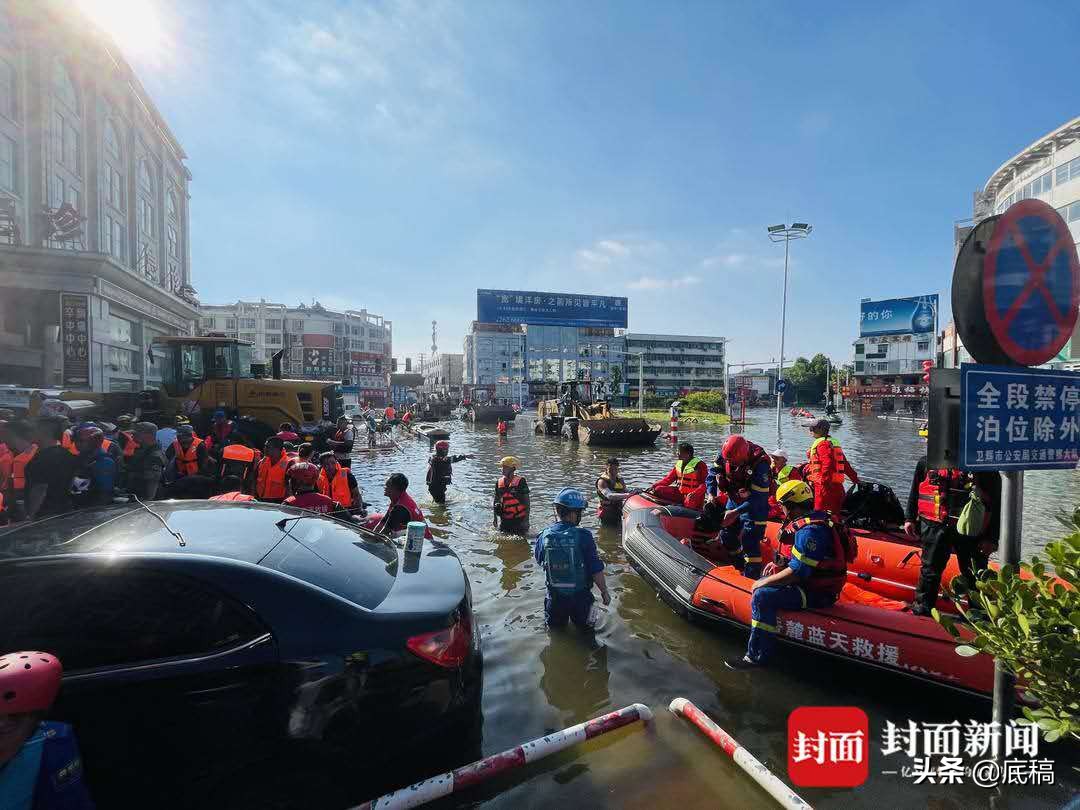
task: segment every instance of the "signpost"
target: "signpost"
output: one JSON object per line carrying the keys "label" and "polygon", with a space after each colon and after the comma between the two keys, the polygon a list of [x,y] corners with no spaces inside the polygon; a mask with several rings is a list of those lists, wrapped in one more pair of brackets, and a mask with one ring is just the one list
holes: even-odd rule
{"label": "signpost", "polygon": [[785,393],[787,389],[787,381],[782,379],[777,382],[776,387],[778,393],[781,394]]}
{"label": "signpost", "polygon": [[[1002,473],[1000,564],[1016,566],[1020,558],[1024,469],[1075,469],[1080,448],[1080,374],[1029,369],[1052,360],[1074,333],[1080,301],[1080,262],[1071,233],[1058,212],[1043,201],[1028,199],[1014,204],[1001,215],[984,219],[969,233],[957,257],[953,275],[952,304],[958,332],[969,353],[982,365],[966,364],[961,367],[959,466],[967,471],[997,470]],[[993,720],[1003,729],[1014,713],[1015,678],[996,660],[995,669]]]}

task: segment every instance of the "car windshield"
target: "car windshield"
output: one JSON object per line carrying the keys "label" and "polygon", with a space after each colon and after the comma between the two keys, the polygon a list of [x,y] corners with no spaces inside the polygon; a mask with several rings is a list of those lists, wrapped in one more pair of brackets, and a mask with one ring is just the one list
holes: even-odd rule
{"label": "car windshield", "polygon": [[331,519],[313,518],[295,520],[289,528],[289,536],[294,542],[282,545],[268,559],[266,564],[281,572],[313,584],[364,608],[373,609],[385,599],[393,586],[398,572],[398,555],[395,549],[381,540],[370,539],[355,529]]}

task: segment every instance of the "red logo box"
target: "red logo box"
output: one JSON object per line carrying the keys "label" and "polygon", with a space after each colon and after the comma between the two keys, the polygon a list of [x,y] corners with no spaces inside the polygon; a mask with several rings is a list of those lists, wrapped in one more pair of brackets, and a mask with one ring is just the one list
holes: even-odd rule
{"label": "red logo box", "polygon": [[870,742],[868,717],[862,709],[848,706],[832,707],[800,707],[790,713],[788,723],[788,775],[793,784],[802,787],[857,787],[868,779]]}

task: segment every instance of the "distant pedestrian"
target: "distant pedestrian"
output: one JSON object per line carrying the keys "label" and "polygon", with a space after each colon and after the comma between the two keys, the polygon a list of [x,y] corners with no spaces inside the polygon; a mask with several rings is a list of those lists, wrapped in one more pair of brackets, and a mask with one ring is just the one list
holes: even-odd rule
{"label": "distant pedestrian", "polygon": [[435,453],[429,457],[426,479],[429,492],[436,503],[445,503],[447,488],[452,481],[452,465],[461,461],[474,458],[474,455],[449,455],[449,441],[445,440],[435,442]]}

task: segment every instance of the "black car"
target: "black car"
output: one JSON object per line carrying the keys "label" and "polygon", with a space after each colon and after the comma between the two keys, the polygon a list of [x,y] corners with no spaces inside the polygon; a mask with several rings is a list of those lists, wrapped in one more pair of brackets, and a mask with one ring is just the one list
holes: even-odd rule
{"label": "black car", "polygon": [[[66,668],[62,692],[51,716],[75,725],[90,786],[100,807],[240,806],[292,788],[330,789],[325,795],[344,795],[381,762],[424,736],[473,722],[479,711],[482,659],[468,581],[456,554],[438,542],[426,541],[422,555],[408,554],[392,542],[344,522],[276,504],[170,501],[81,512],[40,521],[0,533],[0,651],[39,649],[57,654]],[[333,806],[333,799],[298,806]]]}

